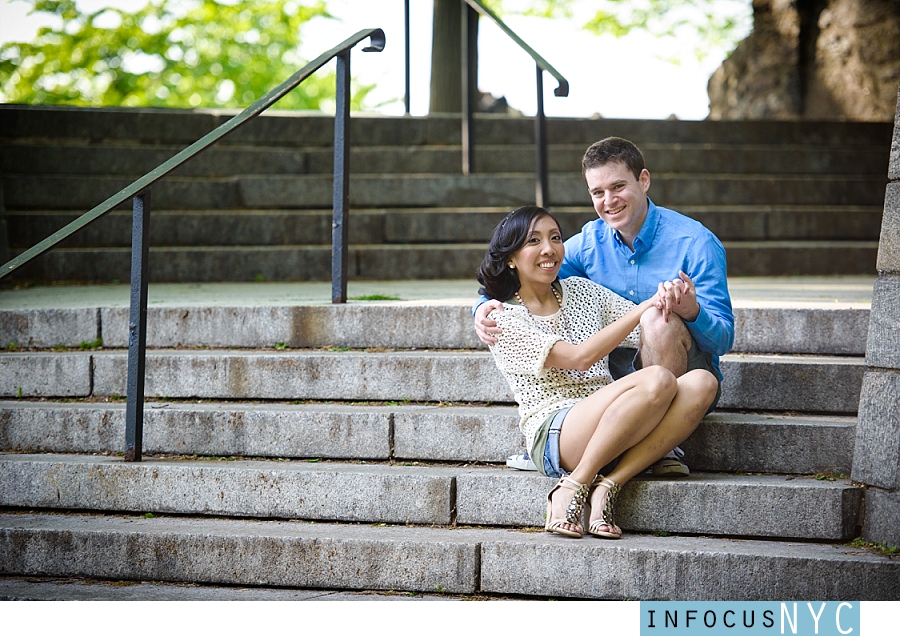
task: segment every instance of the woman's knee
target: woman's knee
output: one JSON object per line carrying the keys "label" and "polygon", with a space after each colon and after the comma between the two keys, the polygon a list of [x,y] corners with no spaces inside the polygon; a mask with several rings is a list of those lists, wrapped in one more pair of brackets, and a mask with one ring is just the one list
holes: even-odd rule
{"label": "woman's knee", "polygon": [[651,400],[658,401],[671,402],[678,390],[679,386],[678,381],[674,375],[667,369],[658,365],[653,365],[644,368],[637,372],[641,374],[641,381]]}
{"label": "woman's knee", "polygon": [[691,397],[696,404],[700,408],[705,412],[712,403],[715,398],[719,388],[719,381],[712,373],[704,369],[695,369],[678,378],[678,391]]}

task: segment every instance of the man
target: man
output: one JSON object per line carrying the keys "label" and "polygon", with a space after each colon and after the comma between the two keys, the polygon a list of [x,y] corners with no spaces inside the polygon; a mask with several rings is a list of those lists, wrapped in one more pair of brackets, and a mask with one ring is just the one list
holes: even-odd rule
{"label": "man", "polygon": [[[582,162],[583,173],[598,219],[587,223],[580,232],[565,242],[566,251],[559,277],[579,276],[587,278],[638,304],[657,293],[665,299],[664,312],[646,312],[641,321],[642,337],[639,352],[618,347],[610,355],[610,369],[615,379],[646,365],[658,364],[670,370],[681,381],[687,371],[703,368],[716,378],[716,390],[708,395],[706,414],[714,408],[721,394],[721,374],[717,358],[730,350],[734,339],[734,318],[727,286],[725,251],[719,240],[703,225],[672,210],[656,206],[647,196],[651,181],[640,151],[631,141],[611,136],[588,147]],[[492,344],[499,329],[487,315],[501,304],[497,301],[487,301],[475,312],[475,329],[483,343]],[[688,466],[681,460],[682,452],[676,448],[652,466],[653,475],[689,475]],[[519,469],[534,469],[529,457],[512,456],[506,464]],[[708,391],[684,382],[683,391]],[[704,417],[700,412],[695,425]]]}

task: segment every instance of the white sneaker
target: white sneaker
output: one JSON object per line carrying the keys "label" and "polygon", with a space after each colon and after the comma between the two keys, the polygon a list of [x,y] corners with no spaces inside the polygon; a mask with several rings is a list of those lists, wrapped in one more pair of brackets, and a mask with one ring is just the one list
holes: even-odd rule
{"label": "white sneaker", "polygon": [[676,447],[665,456],[652,465],[651,469],[653,476],[671,477],[686,476],[690,475],[690,470],[682,458],[684,454],[680,447]]}
{"label": "white sneaker", "polygon": [[529,471],[536,471],[537,468],[527,452],[522,454],[514,455],[509,456],[506,461],[507,466],[518,470]]}

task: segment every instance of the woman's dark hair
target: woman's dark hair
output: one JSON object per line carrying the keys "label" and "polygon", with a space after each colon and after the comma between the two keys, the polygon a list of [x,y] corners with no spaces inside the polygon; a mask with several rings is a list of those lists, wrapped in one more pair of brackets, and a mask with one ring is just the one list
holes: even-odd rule
{"label": "woman's dark hair", "polygon": [[559,228],[559,222],[546,209],[532,205],[518,208],[507,215],[495,228],[488,248],[477,274],[477,280],[482,286],[478,292],[488,298],[506,301],[521,287],[516,271],[508,266],[509,259],[516,252],[523,247],[529,235],[529,231],[536,220],[549,216]]}

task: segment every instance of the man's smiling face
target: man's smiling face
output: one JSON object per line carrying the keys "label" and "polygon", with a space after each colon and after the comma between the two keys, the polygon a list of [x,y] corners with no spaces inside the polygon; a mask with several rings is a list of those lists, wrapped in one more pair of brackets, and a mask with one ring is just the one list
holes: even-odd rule
{"label": "man's smiling face", "polygon": [[600,218],[613,229],[618,231],[625,243],[631,247],[634,239],[639,232],[646,217],[648,208],[647,195],[650,185],[650,176],[648,171],[644,168],[637,179],[624,163],[614,162],[587,169],[584,174],[594,208]]}

